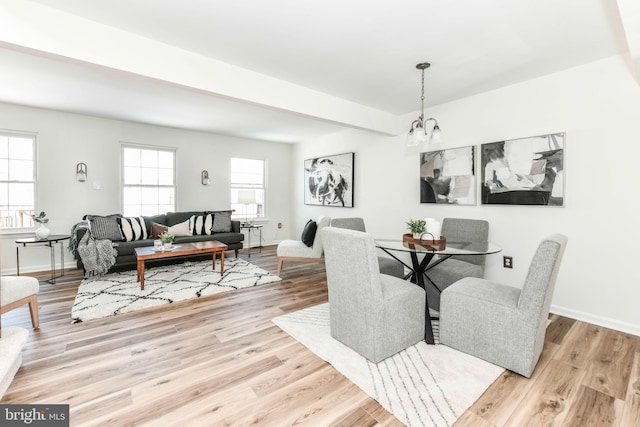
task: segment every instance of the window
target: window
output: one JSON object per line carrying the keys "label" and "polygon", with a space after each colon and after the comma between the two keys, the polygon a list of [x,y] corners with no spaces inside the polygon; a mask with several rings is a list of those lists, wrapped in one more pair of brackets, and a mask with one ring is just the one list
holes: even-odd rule
{"label": "window", "polygon": [[242,220],[265,217],[265,161],[259,159],[241,158],[233,157],[231,160],[231,208],[235,210],[233,217]]}
{"label": "window", "polygon": [[25,228],[34,226],[31,216],[35,210],[36,189],[35,170],[35,135],[5,133],[0,131],[0,230]]}
{"label": "window", "polygon": [[175,211],[175,150],[169,149],[144,148],[132,146],[122,146],[123,200],[123,216],[138,216],[143,215],[147,216],[161,214],[171,211]]}

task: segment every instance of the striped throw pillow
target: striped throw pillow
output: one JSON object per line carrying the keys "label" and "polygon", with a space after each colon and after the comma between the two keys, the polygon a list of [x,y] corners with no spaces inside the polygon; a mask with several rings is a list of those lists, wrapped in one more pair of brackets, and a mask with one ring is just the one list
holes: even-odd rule
{"label": "striped throw pillow", "polygon": [[192,235],[208,235],[212,234],[211,229],[213,225],[213,214],[209,214],[199,215],[193,215],[190,219],[190,228],[192,232]]}
{"label": "striped throw pillow", "polygon": [[148,235],[144,219],[143,217],[130,217],[128,218],[124,217],[122,218],[118,218],[118,222],[123,238],[125,242],[137,240],[147,239]]}

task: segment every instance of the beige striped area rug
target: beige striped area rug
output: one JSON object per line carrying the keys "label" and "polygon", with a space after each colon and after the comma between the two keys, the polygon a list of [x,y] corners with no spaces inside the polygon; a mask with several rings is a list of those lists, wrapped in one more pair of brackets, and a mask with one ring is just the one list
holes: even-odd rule
{"label": "beige striped area rug", "polygon": [[290,335],[307,347],[318,356],[332,365],[341,373],[379,403],[399,420],[409,426],[451,426],[500,375],[505,369],[443,345],[431,345],[421,342],[377,364],[372,363],[330,336],[329,325],[329,304],[323,304],[274,318],[273,322]]}

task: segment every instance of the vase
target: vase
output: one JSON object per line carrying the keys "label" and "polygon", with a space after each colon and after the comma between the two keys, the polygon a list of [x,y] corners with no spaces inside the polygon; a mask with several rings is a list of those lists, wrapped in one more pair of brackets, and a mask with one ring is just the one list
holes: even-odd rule
{"label": "vase", "polygon": [[416,239],[421,239],[421,238],[424,233],[413,233],[413,238]]}
{"label": "vase", "polygon": [[429,239],[439,240],[441,236],[441,223],[435,219],[427,218],[426,221],[426,233],[428,233]]}
{"label": "vase", "polygon": [[44,240],[48,238],[50,234],[50,229],[43,224],[40,225],[40,226],[35,232],[36,237],[40,240]]}

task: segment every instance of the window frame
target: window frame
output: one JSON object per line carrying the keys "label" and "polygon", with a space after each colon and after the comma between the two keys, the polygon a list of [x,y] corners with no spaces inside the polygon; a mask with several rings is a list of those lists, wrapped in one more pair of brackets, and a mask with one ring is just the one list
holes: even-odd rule
{"label": "window frame", "polygon": [[[121,211],[123,216],[130,216],[125,213],[125,187],[132,187],[155,188],[173,188],[173,206],[172,211],[177,211],[178,188],[177,181],[177,148],[173,147],[157,146],[125,142],[120,142],[120,201]],[[152,151],[159,152],[170,152],[173,156],[173,185],[168,185],[130,184],[126,184],[125,179],[125,149],[131,149]],[[151,216],[141,212],[141,216]],[[157,214],[163,214],[167,212],[160,212]]]}
{"label": "window frame", "polygon": [[[33,184],[33,209],[32,213],[39,212],[38,197],[39,186],[38,183],[38,144],[37,142],[38,134],[34,132],[20,131],[4,129],[0,129],[0,136],[10,138],[24,138],[31,139],[32,149],[32,154],[31,159],[33,167],[32,168],[32,181],[14,180],[0,180],[0,184],[7,184],[16,182],[23,183]],[[18,234],[37,229],[37,223],[31,219],[29,214],[27,225],[25,227],[24,222],[21,227],[0,227],[0,235]]]}
{"label": "window frame", "polygon": [[[237,191],[244,190],[262,190],[262,203],[256,202],[255,214],[248,212],[245,215],[244,205],[237,209],[232,213],[232,219],[243,222],[247,216],[258,222],[263,222],[267,221],[268,206],[267,199],[267,159],[263,157],[259,157],[247,155],[240,155],[236,154],[229,157],[229,192],[232,208],[237,204]],[[262,162],[262,184],[240,183],[233,182],[233,159],[258,161]],[[259,206],[262,206],[262,212],[260,212]],[[234,191],[236,195],[234,198]]]}

